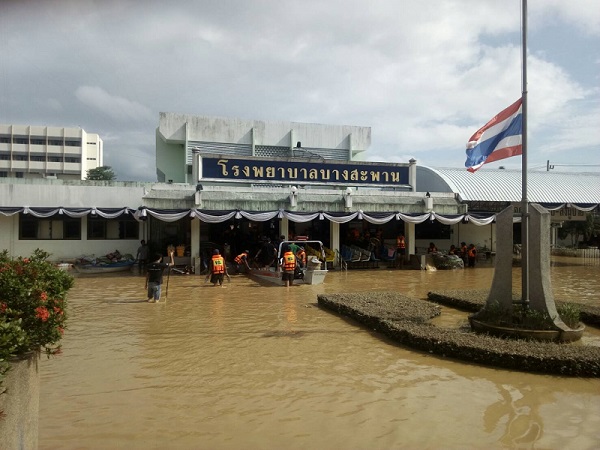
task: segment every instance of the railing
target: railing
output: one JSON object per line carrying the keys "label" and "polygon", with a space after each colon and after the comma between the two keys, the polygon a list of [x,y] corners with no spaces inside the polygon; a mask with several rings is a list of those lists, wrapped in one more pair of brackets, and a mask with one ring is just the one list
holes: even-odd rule
{"label": "railing", "polygon": [[600,249],[596,248],[579,249],[563,248],[555,248],[551,250],[551,254],[557,256],[563,256],[583,258],[592,259],[600,259]]}

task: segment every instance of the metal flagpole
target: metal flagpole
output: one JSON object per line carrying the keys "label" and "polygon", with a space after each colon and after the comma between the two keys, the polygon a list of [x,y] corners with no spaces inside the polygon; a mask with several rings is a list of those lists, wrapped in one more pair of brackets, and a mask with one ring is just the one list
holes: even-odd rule
{"label": "metal flagpole", "polygon": [[522,220],[521,227],[522,253],[521,251],[522,261],[522,304],[526,309],[529,304],[529,279],[528,275],[529,259],[528,243],[529,219],[529,208],[527,194],[527,0],[522,0],[522,138],[522,199],[521,216]]}

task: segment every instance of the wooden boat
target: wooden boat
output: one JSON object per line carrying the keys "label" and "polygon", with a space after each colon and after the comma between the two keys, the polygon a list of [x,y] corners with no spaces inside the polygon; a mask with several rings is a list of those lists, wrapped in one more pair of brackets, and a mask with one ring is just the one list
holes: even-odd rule
{"label": "wooden boat", "polygon": [[126,271],[131,270],[131,269],[135,262],[130,260],[111,263],[100,263],[94,264],[90,263],[86,264],[80,264],[76,263],[73,266],[77,272],[85,274],[102,274]]}
{"label": "wooden boat", "polygon": [[[300,270],[299,277],[295,278],[293,284],[308,284],[313,285],[322,284],[328,271],[327,269],[321,269],[322,264],[325,267],[326,256],[323,243],[315,240],[295,240],[293,241],[284,241],[279,244],[277,260],[278,262],[283,255],[283,248],[288,245],[293,244],[304,247],[309,246],[314,249],[319,253],[319,258],[315,255],[307,255],[307,267]],[[282,276],[282,270],[279,266],[266,269],[252,268],[249,273],[252,276],[262,280],[274,283],[279,285],[283,285]]]}

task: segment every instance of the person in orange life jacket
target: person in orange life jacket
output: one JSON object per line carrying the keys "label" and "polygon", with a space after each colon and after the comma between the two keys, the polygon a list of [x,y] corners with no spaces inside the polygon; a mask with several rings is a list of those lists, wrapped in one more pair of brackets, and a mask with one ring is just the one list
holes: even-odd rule
{"label": "person in orange life jacket", "polygon": [[477,255],[477,251],[474,245],[475,244],[470,244],[468,250],[468,267],[475,267],[475,263]]}
{"label": "person in orange life jacket", "polygon": [[405,258],[406,250],[406,245],[405,238],[403,234],[401,234],[397,236],[397,250],[396,257],[397,263],[399,260],[400,266],[403,266]]}
{"label": "person in orange life jacket", "polygon": [[468,261],[468,250],[467,246],[465,242],[461,242],[460,247],[460,253],[459,255],[463,261],[466,268]]}
{"label": "person in orange life jacket", "polygon": [[304,249],[304,247],[299,247],[299,248],[296,254],[297,262],[300,268],[304,268],[306,267],[307,259],[306,253]]}
{"label": "person in orange life jacket", "polygon": [[210,270],[210,282],[216,287],[218,283],[222,288],[223,285],[224,276],[228,276],[227,277],[230,282],[230,277],[227,271],[224,258],[220,253],[218,249],[214,249],[209,268]]}
{"label": "person in orange life jacket", "polygon": [[281,259],[280,264],[283,269],[282,278],[284,282],[284,286],[288,287],[293,285],[296,263],[296,257],[287,244],[283,249],[284,253]]}
{"label": "person in orange life jacket", "polygon": [[250,251],[248,250],[244,250],[243,252],[234,258],[234,263],[236,271],[236,273],[240,273],[243,271],[249,271],[250,269],[248,262]]}
{"label": "person in orange life jacket", "polygon": [[151,303],[158,303],[161,295],[161,286],[163,282],[163,277],[164,269],[174,265],[174,252],[172,249],[169,253],[170,259],[170,263],[162,263],[163,256],[158,253],[153,257],[153,262],[148,265],[146,274],[145,285],[147,290],[148,302]]}
{"label": "person in orange life jacket", "polygon": [[448,252],[448,255],[456,255],[456,249],[455,245],[451,245],[451,246]]}

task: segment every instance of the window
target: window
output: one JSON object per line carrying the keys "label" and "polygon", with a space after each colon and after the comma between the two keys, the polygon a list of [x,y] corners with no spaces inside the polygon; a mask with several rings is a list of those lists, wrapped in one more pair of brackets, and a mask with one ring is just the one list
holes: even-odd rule
{"label": "window", "polygon": [[77,240],[81,239],[81,219],[77,218],[72,218],[56,215],[50,218],[37,218],[31,215],[19,214],[19,238],[23,240],[67,240],[72,239]]}
{"label": "window", "polygon": [[61,139],[48,139],[48,144],[52,146],[63,146],[63,140]]}
{"label": "window", "polygon": [[11,143],[11,139],[10,135],[0,135],[0,143]]}
{"label": "window", "polygon": [[415,235],[416,239],[451,239],[451,226],[443,224],[437,221],[432,222],[427,220],[419,224],[415,225]]}
{"label": "window", "polygon": [[139,227],[138,223],[133,217],[127,216],[123,216],[117,219],[104,219],[104,218],[88,216],[88,239],[133,239],[137,240],[139,237]]}
{"label": "window", "polygon": [[6,171],[0,171],[0,178],[7,178],[8,176],[8,172]]}
{"label": "window", "polygon": [[30,143],[33,145],[44,145],[46,144],[46,140],[45,137],[41,136],[32,136],[30,139]]}
{"label": "window", "polygon": [[8,153],[0,152],[0,160],[10,160],[10,154]]}
{"label": "window", "polygon": [[81,147],[81,140],[79,139],[67,139],[66,138],[64,146],[77,147]]}
{"label": "window", "polygon": [[29,142],[29,138],[26,136],[14,136],[13,139],[13,143],[16,144],[28,144]]}
{"label": "window", "polygon": [[65,162],[68,163],[79,163],[81,162],[81,158],[77,157],[65,157]]}
{"label": "window", "polygon": [[43,156],[30,156],[30,161],[44,162],[45,161],[45,157]]}
{"label": "window", "polygon": [[15,177],[18,178],[24,178],[24,172],[15,172]]}
{"label": "window", "polygon": [[62,162],[62,158],[60,157],[48,157],[48,162],[60,162],[58,163]]}

